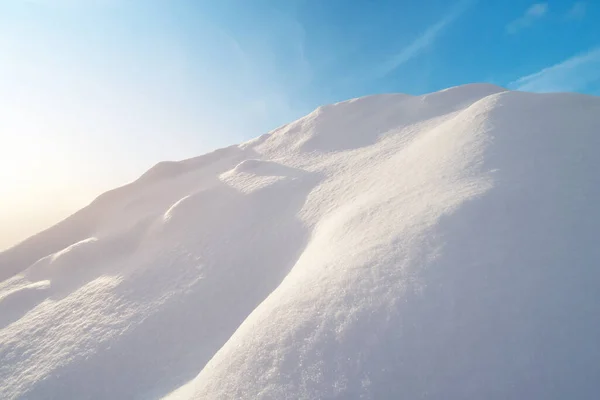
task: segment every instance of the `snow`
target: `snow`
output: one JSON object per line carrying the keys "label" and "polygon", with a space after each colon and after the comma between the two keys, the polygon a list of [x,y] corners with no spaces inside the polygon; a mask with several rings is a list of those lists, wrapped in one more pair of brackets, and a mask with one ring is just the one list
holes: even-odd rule
{"label": "snow", "polygon": [[508,91],[492,85],[474,84],[420,96],[396,94],[370,96],[321,107],[305,117],[248,142],[185,161],[160,163],[133,183],[107,193],[65,221],[0,254],[0,398],[55,399],[416,399],[597,398],[599,386],[600,247],[596,245],[600,214],[600,158],[600,98],[573,94],[535,94]]}

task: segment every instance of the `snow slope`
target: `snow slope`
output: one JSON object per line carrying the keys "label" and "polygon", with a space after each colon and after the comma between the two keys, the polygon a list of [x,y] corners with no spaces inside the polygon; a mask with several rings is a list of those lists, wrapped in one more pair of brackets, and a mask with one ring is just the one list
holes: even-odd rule
{"label": "snow slope", "polygon": [[600,392],[600,248],[597,244],[600,196],[600,98],[573,94],[528,94],[477,83],[422,96],[377,95],[321,107],[305,117],[251,141],[186,161],[160,163],[132,184],[107,193],[65,221],[0,254],[0,399],[375,399],[597,399]]}

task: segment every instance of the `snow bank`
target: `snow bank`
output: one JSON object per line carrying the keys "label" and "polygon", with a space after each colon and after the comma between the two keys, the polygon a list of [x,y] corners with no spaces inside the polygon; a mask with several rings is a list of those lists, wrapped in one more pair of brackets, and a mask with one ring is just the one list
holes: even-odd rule
{"label": "snow bank", "polygon": [[159,164],[133,184],[108,193],[62,223],[0,255],[0,270],[6,279],[0,284],[0,398],[225,399],[339,399],[596,398],[600,387],[599,321],[600,249],[595,244],[600,215],[595,209],[600,200],[599,149],[600,99],[584,95],[514,93],[491,85],[466,85],[423,96],[387,95],[366,97],[319,108],[308,116],[246,143],[183,162]]}

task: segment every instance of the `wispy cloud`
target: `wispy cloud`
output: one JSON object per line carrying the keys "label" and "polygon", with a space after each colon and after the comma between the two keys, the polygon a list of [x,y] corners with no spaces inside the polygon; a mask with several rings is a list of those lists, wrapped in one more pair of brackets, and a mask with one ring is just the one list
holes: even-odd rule
{"label": "wispy cloud", "polygon": [[577,1],[579,2],[574,3],[567,13],[566,17],[570,20],[580,20],[584,18],[587,11],[587,5],[586,3],[582,1]]}
{"label": "wispy cloud", "polygon": [[446,27],[458,18],[473,1],[462,1],[448,14],[442,17],[439,21],[428,27],[415,39],[407,46],[396,53],[382,64],[377,67],[374,73],[376,78],[380,78],[392,72],[403,64],[417,56],[422,52],[433,44]]}
{"label": "wispy cloud", "polygon": [[566,92],[583,91],[592,84],[600,82],[600,47],[589,50],[585,53],[576,55],[557,64],[543,69],[533,74],[525,76],[509,84],[509,88],[518,90],[536,92]]}
{"label": "wispy cloud", "polygon": [[525,28],[529,27],[534,23],[542,18],[547,14],[548,10],[548,3],[535,3],[530,7],[526,10],[524,14],[518,18],[510,22],[506,27],[506,31],[510,34],[514,34]]}
{"label": "wispy cloud", "polygon": [[[288,120],[300,117],[298,108],[305,112],[299,93],[310,84],[313,77],[313,68],[306,54],[306,32],[304,26],[293,14],[278,13],[270,28],[281,33],[277,35],[271,35],[267,31],[257,30],[245,36],[236,36],[232,30],[214,26],[215,36],[221,37],[235,67],[233,75],[228,77],[229,84],[236,87],[235,97],[241,104],[235,108],[243,115],[243,119],[253,125],[253,129],[256,133],[266,131]],[[285,54],[275,50],[281,48],[287,49]]]}

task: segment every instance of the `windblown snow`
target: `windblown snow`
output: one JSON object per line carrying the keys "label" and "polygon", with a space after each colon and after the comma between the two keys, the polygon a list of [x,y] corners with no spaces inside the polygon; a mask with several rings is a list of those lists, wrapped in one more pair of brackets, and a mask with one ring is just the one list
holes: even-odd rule
{"label": "windblown snow", "polygon": [[0,254],[0,399],[18,399],[597,399],[600,395],[600,250],[598,239],[600,192],[600,97],[571,94],[535,94],[508,91],[492,85],[474,84],[420,96],[398,94],[370,96],[321,107],[305,117],[248,142],[188,160],[158,164],[133,183],[107,193],[61,223]]}

